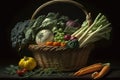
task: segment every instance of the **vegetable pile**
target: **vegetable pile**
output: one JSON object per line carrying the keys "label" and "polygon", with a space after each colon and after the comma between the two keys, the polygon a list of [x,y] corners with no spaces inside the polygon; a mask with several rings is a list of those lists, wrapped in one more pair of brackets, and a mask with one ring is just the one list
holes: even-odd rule
{"label": "vegetable pile", "polygon": [[107,19],[106,16],[100,13],[97,16],[93,22],[94,23],[89,24],[88,20],[86,19],[80,26],[80,23],[78,19],[72,20],[74,19],[71,19],[67,16],[60,16],[60,14],[58,13],[53,13],[51,12],[46,15],[42,15],[37,18],[33,20],[27,20],[23,22],[18,22],[12,30],[11,33],[11,37],[12,45],[13,47],[17,47],[17,49],[21,49],[30,44],[34,44],[50,46],[57,46],[71,48],[80,48],[88,45],[98,41],[102,39],[108,39],[109,41],[110,33],[112,28],[108,26],[112,25],[111,24]]}

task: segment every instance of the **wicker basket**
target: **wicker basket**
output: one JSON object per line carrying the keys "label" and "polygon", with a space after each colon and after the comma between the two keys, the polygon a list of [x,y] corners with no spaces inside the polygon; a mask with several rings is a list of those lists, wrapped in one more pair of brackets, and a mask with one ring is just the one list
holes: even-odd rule
{"label": "wicker basket", "polygon": [[[39,66],[43,68],[57,68],[63,71],[71,71],[76,70],[86,65],[88,58],[90,53],[93,48],[93,45],[89,45],[85,47],[76,49],[69,49],[61,47],[44,46],[42,46],[34,44],[30,44],[32,45],[29,45],[29,49],[33,52],[34,56],[37,61]],[[76,2],[71,0],[53,0],[49,1],[45,3],[36,9],[36,10],[33,14],[31,18],[32,19],[34,19],[37,13],[39,12],[45,7],[49,5],[51,5],[57,3],[69,3],[74,5],[79,8],[85,13],[87,19],[88,17],[88,13],[82,4]]]}

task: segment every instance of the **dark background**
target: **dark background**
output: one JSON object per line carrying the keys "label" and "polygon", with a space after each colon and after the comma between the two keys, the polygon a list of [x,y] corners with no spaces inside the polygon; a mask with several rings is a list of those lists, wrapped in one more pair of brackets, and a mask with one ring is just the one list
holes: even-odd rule
{"label": "dark background", "polygon": [[[0,55],[0,65],[5,65],[17,63],[21,57],[21,55],[17,53],[17,51],[11,47],[10,36],[10,32],[11,30],[17,22],[26,20],[30,18],[32,14],[38,6],[49,0],[6,0],[2,1],[2,0],[0,2],[0,40],[1,44],[0,49],[1,50]],[[102,62],[111,62],[112,64],[112,65],[120,67],[120,62],[119,64],[120,58],[119,53],[120,55],[119,46],[120,38],[119,40],[120,34],[119,30],[120,28],[120,21],[119,4],[120,6],[119,2],[112,0],[75,0],[81,3],[87,8],[89,12],[92,12],[93,17],[97,15],[100,11],[101,12],[107,16],[108,20],[112,23],[111,27],[112,27],[111,39],[105,43],[100,45],[96,46],[95,50],[92,52],[89,58],[89,63]],[[69,15],[73,15],[75,16],[80,15],[76,12],[74,13],[73,9],[69,8],[71,9],[67,9],[70,11],[69,14]],[[47,11],[42,11],[45,12]],[[26,54],[25,52],[24,54]]]}

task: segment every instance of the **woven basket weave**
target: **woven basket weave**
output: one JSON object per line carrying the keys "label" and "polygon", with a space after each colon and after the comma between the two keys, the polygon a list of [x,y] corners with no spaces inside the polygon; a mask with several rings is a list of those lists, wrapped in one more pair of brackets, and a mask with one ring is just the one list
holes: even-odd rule
{"label": "woven basket weave", "polygon": [[[93,48],[93,45],[89,45],[85,47],[81,48],[73,49],[69,49],[62,47],[58,47],[46,46],[42,46],[34,44],[30,44],[29,47],[29,48],[33,53],[34,56],[37,61],[39,66],[43,68],[57,68],[63,71],[71,71],[76,70],[86,65],[88,58],[90,53]],[[79,8],[85,13],[86,17],[87,20],[88,16],[88,13],[83,5],[77,2],[70,0],[52,0],[50,1],[49,1],[38,7],[33,14],[31,18],[32,19],[34,19],[37,13],[41,11],[43,8],[56,3],[66,3],[70,4],[69,3]]]}

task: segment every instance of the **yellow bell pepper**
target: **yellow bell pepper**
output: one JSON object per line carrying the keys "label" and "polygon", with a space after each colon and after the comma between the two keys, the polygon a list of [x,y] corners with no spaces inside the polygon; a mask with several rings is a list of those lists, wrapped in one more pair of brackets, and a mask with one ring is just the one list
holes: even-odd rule
{"label": "yellow bell pepper", "polygon": [[20,60],[18,64],[20,68],[26,68],[28,70],[33,70],[37,65],[37,63],[34,58],[30,57],[26,57],[26,56]]}

